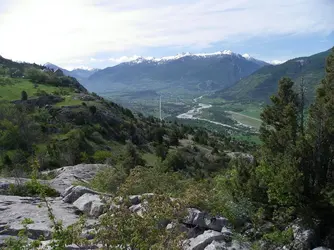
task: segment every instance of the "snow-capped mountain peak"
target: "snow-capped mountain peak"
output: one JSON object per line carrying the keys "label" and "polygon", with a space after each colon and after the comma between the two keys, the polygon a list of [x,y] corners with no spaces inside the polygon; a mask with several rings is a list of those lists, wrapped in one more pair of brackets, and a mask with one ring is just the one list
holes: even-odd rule
{"label": "snow-capped mountain peak", "polygon": [[218,56],[226,56],[224,55],[231,56],[233,55],[240,56],[239,54],[235,53],[230,50],[223,50],[225,51],[221,51],[210,53],[198,53],[194,54],[189,52],[185,52],[178,54],[174,56],[165,56],[160,58],[150,57],[136,57],[132,60],[127,63],[135,63],[152,62],[161,63],[180,59],[186,57],[198,57],[202,58]]}

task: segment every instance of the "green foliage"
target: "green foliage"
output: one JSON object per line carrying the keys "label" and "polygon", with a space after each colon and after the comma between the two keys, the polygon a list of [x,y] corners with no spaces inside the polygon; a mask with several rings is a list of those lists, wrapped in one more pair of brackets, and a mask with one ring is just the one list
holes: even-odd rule
{"label": "green foliage", "polygon": [[157,195],[150,199],[149,204],[144,207],[145,211],[140,215],[130,212],[128,208],[123,204],[120,204],[120,207],[107,212],[100,220],[101,227],[96,236],[96,241],[102,244],[104,248],[114,249],[126,247],[133,249],[182,249],[182,240],[185,239],[184,234],[175,228],[168,230],[160,226],[166,219],[169,219],[171,223],[177,223],[180,218],[185,215],[185,208],[181,202],[177,200],[173,200],[167,196]]}
{"label": "green foliage", "polygon": [[21,94],[21,100],[24,101],[28,99],[28,95],[26,91],[22,91]]}
{"label": "green foliage", "polygon": [[96,151],[93,156],[94,161],[97,163],[105,163],[108,159],[112,158],[113,155],[112,152],[108,151]]}
{"label": "green foliage", "polygon": [[127,176],[128,176],[126,170],[121,166],[117,165],[113,167],[106,167],[102,169],[96,174],[91,182],[91,186],[96,190],[103,192],[115,193],[118,189],[120,185],[124,182]]}
{"label": "green foliage", "polygon": [[140,155],[137,150],[135,146],[130,142],[129,142],[126,144],[124,156],[124,160],[122,164],[123,168],[127,171],[139,165],[142,166],[146,165],[145,164],[145,162]]}
{"label": "green foliage", "polygon": [[166,160],[165,158],[164,164],[166,167],[168,169],[172,171],[178,171],[182,170],[186,168],[185,160],[181,154],[180,152],[176,151],[177,152],[172,152],[168,154]]}
{"label": "green foliage", "polygon": [[289,206],[299,204],[302,198],[302,185],[301,181],[302,173],[299,167],[299,160],[297,157],[297,150],[296,146],[298,139],[301,135],[299,123],[300,102],[298,96],[293,90],[293,83],[290,79],[284,78],[279,82],[279,90],[277,95],[272,96],[272,105],[266,107],[261,115],[263,122],[260,129],[260,137],[263,142],[262,151],[262,160],[257,170],[257,176],[261,185],[267,189],[268,199],[270,203]]}
{"label": "green foliage", "polygon": [[155,149],[155,153],[157,157],[158,156],[163,162],[166,158],[168,153],[168,148],[163,144],[158,144]]}
{"label": "green foliage", "polygon": [[42,193],[46,196],[51,197],[55,197],[59,195],[57,191],[50,187],[39,182],[37,178],[38,178],[38,173],[39,165],[36,159],[31,166],[32,168],[31,176],[31,180],[30,180],[26,182],[22,185],[11,185],[9,190],[9,194],[13,195],[22,196],[38,196]]}
{"label": "green foliage", "polygon": [[274,232],[265,234],[263,237],[264,240],[269,242],[275,245],[279,246],[283,246],[290,243],[293,239],[293,233],[292,228],[290,228],[284,231],[275,230]]}
{"label": "green foliage", "polygon": [[90,112],[94,115],[97,111],[97,110],[96,106],[90,106],[89,108]]}
{"label": "green foliage", "polygon": [[[157,166],[153,167],[137,167],[131,170],[129,175],[121,186],[120,189],[120,193],[123,195],[139,194],[146,193],[164,194],[169,195],[174,197],[178,197],[189,187],[194,183],[191,180],[184,178],[181,174],[172,172],[167,172],[163,166]],[[173,185],[170,184],[173,183]]]}

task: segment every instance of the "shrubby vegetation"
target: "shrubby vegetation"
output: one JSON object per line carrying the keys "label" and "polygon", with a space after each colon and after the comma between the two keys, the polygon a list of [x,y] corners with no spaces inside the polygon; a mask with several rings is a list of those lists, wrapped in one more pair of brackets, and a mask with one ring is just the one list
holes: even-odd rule
{"label": "shrubby vegetation", "polygon": [[[334,52],[327,58],[326,76],[319,86],[315,102],[307,111],[304,105],[303,88],[299,93],[294,90],[294,82],[288,78],[280,79],[278,93],[271,97],[271,103],[265,107],[261,115],[263,123],[260,129],[261,146],[257,147],[251,144],[236,141],[226,134],[216,134],[205,130],[167,122],[162,122],[152,117],[146,118],[97,97],[95,102],[70,108],[28,109],[23,106],[6,104],[0,105],[0,134],[2,171],[7,174],[17,168],[27,170],[28,161],[36,156],[42,169],[52,168],[84,162],[110,163],[95,176],[89,185],[96,190],[109,193],[116,197],[124,197],[135,194],[154,193],[154,197],[146,208],[147,212],[141,217],[135,213],[130,213],[123,203],[100,218],[101,227],[94,240],[112,249],[121,245],[126,245],[133,249],[181,249],[180,243],[184,236],[178,231],[169,231],[157,227],[160,221],[167,218],[172,222],[180,220],[184,215],[185,207],[195,207],[207,211],[214,215],[223,215],[232,222],[237,232],[242,230],[245,223],[251,223],[258,233],[245,239],[254,242],[254,250],[259,244],[259,239],[275,246],[287,245],[293,237],[291,225],[297,218],[311,225],[317,223],[321,237],[325,238],[327,233],[334,223],[334,183],[332,175],[334,168],[334,130],[332,124],[334,124]],[[74,242],[80,243],[77,236],[80,226],[64,229],[58,225],[54,234],[54,244],[61,246]],[[271,221],[272,227],[267,231],[261,231],[262,226]],[[149,162],[143,158],[145,153],[156,160]],[[239,151],[239,156],[229,153]],[[329,241],[328,246],[333,246],[334,242]]]}

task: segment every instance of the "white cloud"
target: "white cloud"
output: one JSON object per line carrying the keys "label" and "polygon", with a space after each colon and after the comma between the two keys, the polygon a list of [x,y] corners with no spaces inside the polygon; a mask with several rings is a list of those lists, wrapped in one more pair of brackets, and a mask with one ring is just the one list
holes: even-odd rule
{"label": "white cloud", "polygon": [[[124,0],[120,1],[114,0],[1,0],[1,4],[6,8],[0,8],[0,55],[17,60],[21,60],[42,63],[49,61],[60,64],[67,64],[71,61],[82,60],[102,62],[103,59],[95,59],[94,55],[102,53],[109,53],[126,54],[143,49],[166,46],[171,47],[181,47],[206,48],[214,43],[254,37],[262,37],[270,35],[321,33],[327,34],[334,30],[334,4],[332,0],[194,0],[185,2],[181,0]],[[126,61],[130,57],[119,57],[109,61],[119,62]]]}

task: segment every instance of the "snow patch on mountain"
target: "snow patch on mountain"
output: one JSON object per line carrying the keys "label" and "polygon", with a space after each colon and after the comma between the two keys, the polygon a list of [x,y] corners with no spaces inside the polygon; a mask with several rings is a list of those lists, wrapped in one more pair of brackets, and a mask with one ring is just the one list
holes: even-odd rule
{"label": "snow patch on mountain", "polygon": [[97,71],[100,69],[93,68],[86,66],[80,66],[75,68],[71,71],[80,70],[89,71],[92,72]]}
{"label": "snow patch on mountain", "polygon": [[273,60],[269,62],[269,63],[273,65],[277,65],[282,64],[286,62],[285,60]]}
{"label": "snow patch on mountain", "polygon": [[210,53],[195,53],[195,54],[188,52],[181,53],[174,56],[167,56],[159,58],[151,57],[136,57],[126,63],[135,64],[144,63],[142,62],[153,63],[162,63],[166,62],[180,59],[185,57],[204,58],[214,57],[225,56],[235,56],[242,57],[248,60],[256,60],[247,54],[242,55],[235,53],[230,50],[223,50],[225,51],[221,51]]}

